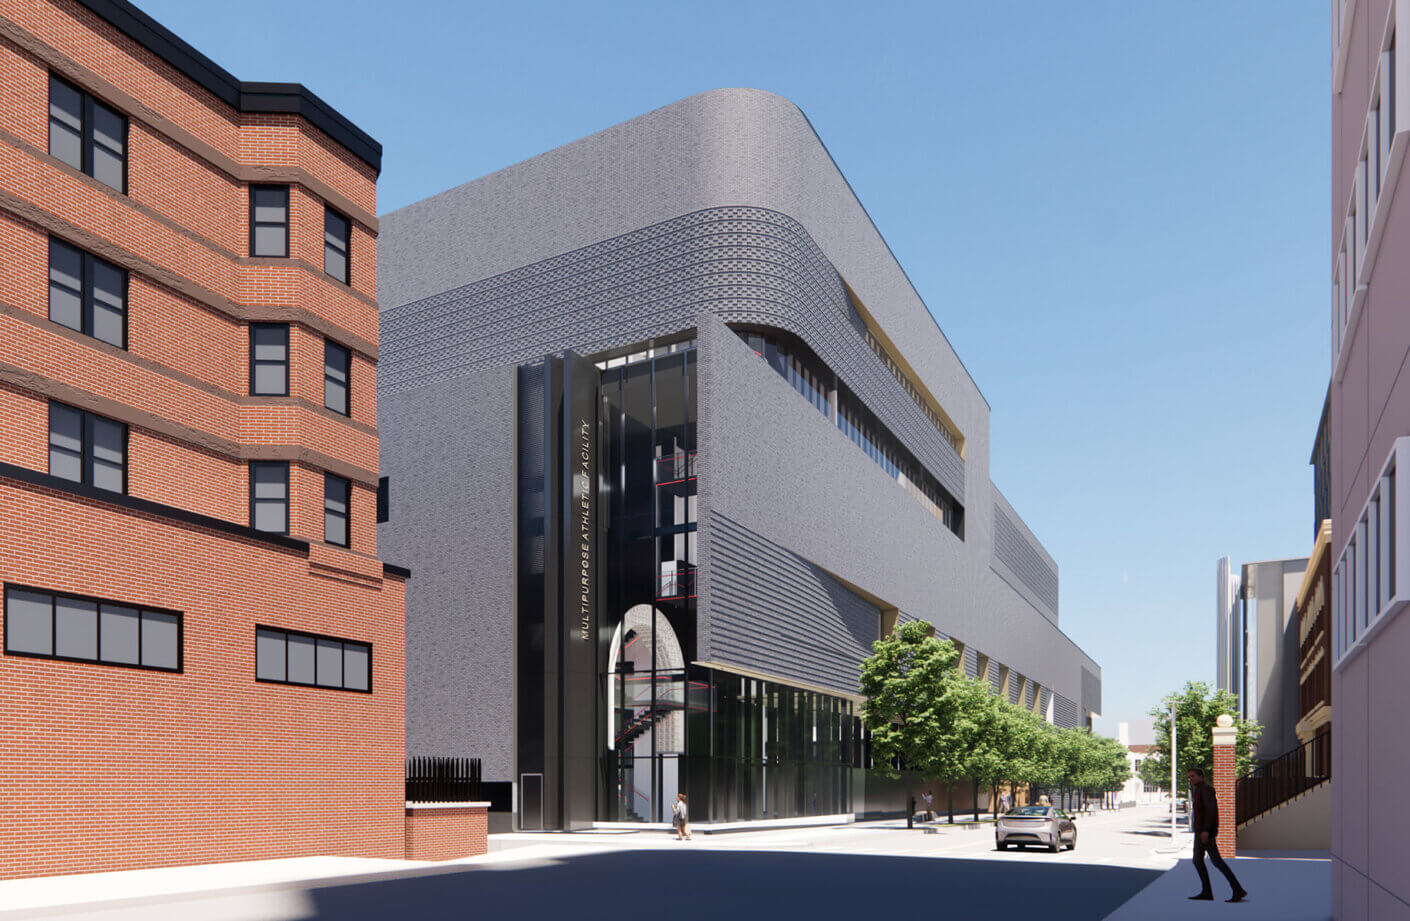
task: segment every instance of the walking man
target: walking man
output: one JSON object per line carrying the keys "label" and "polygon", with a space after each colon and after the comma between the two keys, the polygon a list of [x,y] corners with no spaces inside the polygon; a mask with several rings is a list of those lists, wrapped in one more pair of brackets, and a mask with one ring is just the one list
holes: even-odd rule
{"label": "walking man", "polygon": [[1226,878],[1232,889],[1232,896],[1226,901],[1234,903],[1243,901],[1248,894],[1242,887],[1232,871],[1220,855],[1216,841],[1219,821],[1217,797],[1213,789],[1206,781],[1203,769],[1191,768],[1186,772],[1190,791],[1191,813],[1191,828],[1194,834],[1193,856],[1195,868],[1199,876],[1202,887],[1200,894],[1188,897],[1192,900],[1214,900],[1209,877],[1205,864],[1205,853],[1209,854],[1212,863]]}

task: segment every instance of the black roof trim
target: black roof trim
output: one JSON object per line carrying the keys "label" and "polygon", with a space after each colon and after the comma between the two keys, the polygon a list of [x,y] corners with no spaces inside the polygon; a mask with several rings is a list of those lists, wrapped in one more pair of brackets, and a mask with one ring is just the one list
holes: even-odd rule
{"label": "black roof trim", "polygon": [[407,568],[384,562],[383,564],[384,570],[384,574],[395,576],[405,579],[411,578],[411,570]]}
{"label": "black roof trim", "polygon": [[380,173],[382,145],[301,84],[242,82],[126,0],[77,0],[80,4],[159,57],[237,110],[243,112],[300,115]]}
{"label": "black roof trim", "polygon": [[0,461],[0,476],[84,498],[114,505],[186,524],[205,528],[307,554],[309,549],[308,542],[280,534],[259,531],[249,527],[145,499],[101,489],[59,478],[46,473],[6,463]]}

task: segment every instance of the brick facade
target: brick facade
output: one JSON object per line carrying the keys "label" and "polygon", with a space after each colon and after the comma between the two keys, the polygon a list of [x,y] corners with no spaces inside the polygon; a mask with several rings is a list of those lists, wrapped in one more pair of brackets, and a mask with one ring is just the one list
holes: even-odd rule
{"label": "brick facade", "polygon": [[487,850],[487,803],[467,804],[407,804],[405,822],[406,858],[413,860],[448,860],[485,854]]}
{"label": "brick facade", "polygon": [[1220,812],[1219,829],[1216,838],[1217,846],[1221,855],[1226,859],[1236,857],[1236,833],[1237,823],[1236,790],[1237,782],[1235,738],[1236,730],[1216,727],[1212,729],[1213,745],[1214,776],[1210,779],[1213,784]]}
{"label": "brick facade", "polygon": [[[41,0],[0,9],[0,309],[0,539],[0,582],[182,612],[182,669],[172,672],[0,654],[1,732],[7,743],[0,750],[0,877],[314,854],[401,857],[404,852],[404,576],[383,567],[376,546],[377,429],[376,165],[302,115],[239,109],[160,53],[170,34],[134,40],[120,24],[135,11],[125,3]],[[49,240],[58,239],[128,271],[126,349],[54,323],[49,316]],[[127,118],[127,189],[115,190],[49,154],[49,75],[60,77]],[[371,693],[255,682],[256,624],[372,644]],[[53,400],[127,424],[126,494],[117,496],[49,477],[49,411]],[[289,258],[250,257],[248,187],[254,182],[289,185]],[[289,536],[273,538],[249,530],[249,463],[289,462]],[[289,396],[250,396],[250,323],[289,323]],[[351,219],[349,285],[323,271],[324,205]],[[350,416],[324,409],[324,339],[350,350]],[[349,547],[324,543],[324,472],[350,480]]]}

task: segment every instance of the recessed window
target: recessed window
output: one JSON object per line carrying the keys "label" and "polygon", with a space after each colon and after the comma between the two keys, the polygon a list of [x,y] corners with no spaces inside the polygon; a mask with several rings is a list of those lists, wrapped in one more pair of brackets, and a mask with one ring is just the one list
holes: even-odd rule
{"label": "recessed window", "polygon": [[182,614],[93,598],[5,585],[5,652],[11,654],[172,671],[182,670]]}
{"label": "recessed window", "polygon": [[256,679],[261,681],[365,692],[371,692],[371,644],[269,627],[256,627]]}
{"label": "recessed window", "polygon": [[128,274],[123,269],[54,238],[49,239],[49,318],[55,322],[120,348],[126,348]]}
{"label": "recessed window", "polygon": [[250,186],[250,251],[252,256],[263,257],[289,257],[289,186]]}
{"label": "recessed window", "polygon": [[50,75],[49,153],[53,156],[120,192],[126,194],[128,121],[123,115],[57,77]]}
{"label": "recessed window", "polygon": [[289,510],[289,465],[285,462],[258,462],[250,464],[250,526],[257,531],[282,534],[288,534]]}
{"label": "recessed window", "polygon": [[289,371],[289,328],[287,324],[251,324],[250,329],[250,391],[252,395],[287,396]]}
{"label": "recessed window", "polygon": [[350,220],[330,208],[325,208],[325,273],[345,284],[350,282]]}
{"label": "recessed window", "polygon": [[127,425],[55,402],[49,405],[49,473],[55,477],[118,493],[126,492]]}
{"label": "recessed window", "polygon": [[389,521],[389,477],[383,476],[379,478],[377,494],[377,523],[383,523]]}
{"label": "recessed window", "polygon": [[325,407],[333,411],[350,416],[350,354],[349,350],[329,340],[325,340]]}
{"label": "recessed window", "polygon": [[350,480],[331,474],[325,474],[325,542],[345,546],[349,546],[349,518]]}

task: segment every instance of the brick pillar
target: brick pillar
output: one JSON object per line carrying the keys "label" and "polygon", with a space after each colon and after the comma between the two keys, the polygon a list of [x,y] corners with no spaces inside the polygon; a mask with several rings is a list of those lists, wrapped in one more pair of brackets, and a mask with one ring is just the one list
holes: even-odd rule
{"label": "brick pillar", "polygon": [[1236,833],[1236,751],[1235,747],[1237,731],[1233,726],[1233,718],[1226,713],[1217,717],[1217,725],[1212,731],[1214,775],[1212,780],[1219,807],[1220,816],[1217,846],[1221,855],[1226,858],[1235,857]]}

